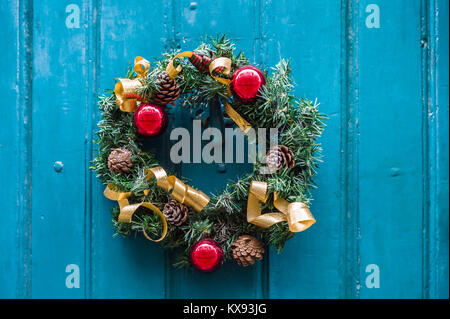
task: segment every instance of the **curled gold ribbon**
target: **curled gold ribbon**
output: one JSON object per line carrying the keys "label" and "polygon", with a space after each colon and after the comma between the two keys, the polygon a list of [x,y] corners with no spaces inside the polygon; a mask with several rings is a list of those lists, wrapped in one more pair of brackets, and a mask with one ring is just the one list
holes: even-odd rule
{"label": "curled gold ribbon", "polygon": [[161,237],[158,239],[152,239],[146,232],[144,226],[142,230],[144,235],[147,239],[151,241],[158,242],[164,239],[167,233],[167,222],[162,212],[154,205],[148,202],[139,203],[135,204],[129,204],[128,197],[132,195],[132,193],[128,192],[127,193],[119,192],[113,190],[114,186],[113,184],[108,184],[104,192],[104,196],[111,200],[117,201],[120,208],[120,212],[118,218],[119,222],[127,223],[131,223],[133,215],[139,207],[145,207],[151,210],[155,213],[161,218],[163,225],[163,231]]}
{"label": "curled gold ribbon", "polygon": [[141,77],[145,77],[148,73],[150,68],[150,62],[142,57],[141,56],[137,56],[135,59],[134,64],[134,70],[137,75]]}
{"label": "curled gold ribbon", "polygon": [[224,68],[223,69],[222,72],[224,75],[228,75],[230,73],[231,69],[231,59],[225,57],[221,57],[215,59],[210,63],[209,68],[210,75],[216,80],[222,83],[223,84],[228,85],[230,84],[230,80],[228,79],[216,76],[213,75],[214,70],[215,70],[220,67]]}
{"label": "curled gold ribbon", "polygon": [[116,103],[119,107],[121,111],[128,112],[132,112],[136,109],[137,101],[140,97],[136,91],[137,88],[143,86],[143,81],[147,75],[150,69],[150,65],[149,61],[137,55],[134,62],[134,70],[138,77],[134,79],[130,79],[124,78],[119,79],[115,86],[114,90],[116,97]]}
{"label": "curled gold ribbon", "polygon": [[251,181],[247,207],[247,221],[255,225],[263,228],[267,228],[274,224],[284,221],[287,221],[291,232],[300,232],[305,230],[311,226],[316,222],[307,205],[301,202],[295,202],[291,203],[283,199],[278,197],[277,193],[274,193],[274,206],[281,212],[273,212],[264,214],[260,214],[262,209],[260,202],[265,203],[267,200],[267,183],[260,181]]}
{"label": "curled gold ribbon", "polygon": [[169,76],[169,77],[173,78],[181,72],[182,68],[179,64],[176,68],[175,68],[173,64],[173,61],[178,58],[181,57],[186,57],[190,58],[193,54],[193,52],[191,51],[185,51],[180,53],[179,53],[172,58],[169,62],[166,68],[166,71]]}
{"label": "curled gold ribbon", "polygon": [[197,212],[200,212],[208,203],[210,199],[208,196],[201,191],[195,189],[188,185],[185,185],[183,182],[173,175],[168,177],[164,169],[159,166],[152,168],[146,170],[147,176],[147,180],[155,177],[157,182],[157,186],[158,186],[168,192],[172,191],[171,196],[179,202],[185,204],[193,209]]}

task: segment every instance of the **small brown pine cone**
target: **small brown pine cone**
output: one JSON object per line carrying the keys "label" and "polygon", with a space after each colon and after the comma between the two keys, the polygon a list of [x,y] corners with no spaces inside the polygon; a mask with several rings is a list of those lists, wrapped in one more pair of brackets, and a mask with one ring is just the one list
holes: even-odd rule
{"label": "small brown pine cone", "polygon": [[131,160],[132,154],[128,149],[124,148],[115,148],[117,149],[113,149],[108,157],[108,168],[111,172],[119,174],[124,174],[129,173],[131,169],[133,166],[133,164]]}
{"label": "small brown pine cone", "polygon": [[250,235],[240,235],[236,241],[232,243],[232,253],[233,257],[237,262],[240,265],[245,267],[254,264],[256,260],[261,260],[264,252],[264,245],[261,241],[254,237]]}
{"label": "small brown pine cone", "polygon": [[181,92],[179,87],[175,80],[169,76],[167,72],[164,71],[159,75],[157,80],[158,88],[152,95],[151,100],[155,103],[161,105],[166,105],[174,102],[179,97]]}
{"label": "small brown pine cone", "polygon": [[287,146],[280,145],[268,151],[266,155],[266,163],[269,168],[270,172],[277,172],[284,167],[288,167],[290,171],[295,165],[294,154]]}
{"label": "small brown pine cone", "polygon": [[172,225],[179,226],[183,224],[186,220],[188,216],[189,210],[189,208],[185,205],[181,203],[180,203],[176,200],[173,199],[166,203],[163,210],[163,213],[168,223]]}
{"label": "small brown pine cone", "polygon": [[219,219],[214,223],[213,227],[214,239],[219,245],[223,246],[229,240],[232,235],[229,228],[225,222]]}

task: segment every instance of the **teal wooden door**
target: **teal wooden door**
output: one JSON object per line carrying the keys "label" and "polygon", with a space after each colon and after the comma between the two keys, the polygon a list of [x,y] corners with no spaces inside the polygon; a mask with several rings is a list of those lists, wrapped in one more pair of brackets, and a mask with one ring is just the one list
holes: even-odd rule
{"label": "teal wooden door", "polygon": [[[7,298],[405,298],[448,298],[448,0],[314,0],[292,1],[231,0],[227,1],[49,0],[24,1],[4,0],[0,3],[2,39],[1,80],[0,178],[3,208],[0,226],[0,297]],[[248,270],[228,263],[214,274],[189,273],[171,268],[171,255],[141,237],[124,239],[113,237],[110,210],[114,204],[102,196],[103,187],[88,168],[95,151],[92,139],[99,117],[95,99],[104,89],[113,87],[115,77],[121,76],[137,54],[151,59],[170,49],[192,50],[204,36],[225,33],[255,62],[267,67],[275,65],[281,57],[291,58],[296,83],[295,95],[319,99],[322,111],[329,114],[328,126],[320,142],[324,149],[324,160],[318,174],[312,210],[318,222],[314,226],[290,240],[281,254],[270,251],[263,262]],[[205,191],[214,191],[247,168],[241,165],[227,165],[226,172],[219,172],[216,166],[203,164],[176,167],[183,175],[192,179],[193,185]],[[191,125],[189,114],[178,109],[171,113],[171,127]],[[79,283],[66,286],[67,275],[78,273]],[[159,140],[164,153],[168,152],[168,137]]]}

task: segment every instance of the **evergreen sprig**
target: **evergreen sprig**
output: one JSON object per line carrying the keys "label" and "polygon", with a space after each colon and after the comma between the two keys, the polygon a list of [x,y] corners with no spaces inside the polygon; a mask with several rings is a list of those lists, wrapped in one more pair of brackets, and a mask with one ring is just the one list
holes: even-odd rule
{"label": "evergreen sprig", "polygon": [[[266,85],[260,89],[258,101],[254,104],[245,105],[234,98],[232,105],[253,127],[279,128],[278,144],[287,146],[294,152],[295,166],[293,170],[283,170],[277,174],[263,175],[259,174],[260,162],[255,163],[253,171],[241,177],[238,181],[229,183],[221,194],[213,194],[207,207],[201,213],[190,213],[186,223],[180,227],[169,227],[167,235],[161,243],[166,248],[181,248],[181,254],[175,266],[189,266],[188,257],[190,246],[201,238],[210,237],[216,240],[223,248],[226,259],[231,259],[231,244],[240,234],[253,234],[278,251],[282,249],[286,241],[293,236],[286,222],[275,224],[265,230],[246,221],[246,208],[250,184],[254,180],[267,181],[269,192],[278,192],[279,196],[289,201],[301,201],[307,204],[311,201],[310,189],[314,186],[312,179],[316,172],[320,158],[321,147],[316,141],[323,131],[326,115],[318,111],[318,104],[307,99],[298,99],[291,93],[294,86],[289,61],[281,60],[267,78]],[[120,111],[115,102],[114,92],[110,91],[99,99],[99,107],[103,115],[99,125],[96,142],[99,146],[98,156],[93,160],[91,167],[104,184],[114,184],[119,191],[134,193],[129,202],[151,202],[161,209],[168,200],[168,194],[155,185],[155,180],[146,181],[145,169],[159,165],[154,156],[142,150],[134,128],[132,114]],[[176,59],[184,70],[175,77],[184,97],[183,106],[196,107],[218,97],[227,98],[227,87],[206,74],[200,72],[186,59]],[[152,238],[161,236],[162,224],[158,217],[143,210],[137,212],[131,224],[125,224],[117,221],[119,209],[113,208],[113,225],[118,233],[127,236],[134,232],[140,232],[144,229]],[[223,35],[211,41],[202,43],[195,49],[196,53],[213,57],[229,57],[232,61],[232,71],[250,62],[243,53],[234,54],[235,44]],[[107,165],[108,156],[112,148],[125,147],[133,153],[132,161],[134,165],[130,174],[120,175],[110,172]],[[176,55],[178,51],[163,54],[162,60],[157,60],[155,68],[151,71],[139,93],[148,100],[157,88],[158,77],[165,69],[169,60]],[[273,211],[273,197],[263,205],[263,213]],[[136,76],[130,69],[126,77],[131,78]],[[146,188],[152,190],[147,196],[143,193]]]}

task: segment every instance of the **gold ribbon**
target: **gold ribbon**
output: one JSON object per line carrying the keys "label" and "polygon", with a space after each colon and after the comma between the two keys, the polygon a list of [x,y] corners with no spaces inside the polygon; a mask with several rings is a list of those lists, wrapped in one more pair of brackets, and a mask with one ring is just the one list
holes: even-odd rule
{"label": "gold ribbon", "polygon": [[305,230],[316,222],[307,205],[301,202],[295,202],[291,203],[281,198],[280,199],[275,191],[274,196],[274,206],[281,212],[273,212],[264,214],[260,214],[262,209],[260,202],[265,203],[267,200],[267,183],[260,181],[251,181],[247,207],[247,221],[255,225],[263,228],[267,228],[274,224],[284,221],[287,221],[291,232],[300,232]]}
{"label": "gold ribbon", "polygon": [[[227,86],[227,93],[228,99],[231,95],[230,84],[231,81],[228,79],[216,76],[213,75],[214,70],[220,67],[224,68],[222,74],[228,75],[231,70],[231,59],[223,57],[213,60],[209,66],[209,70],[211,77],[223,84]],[[251,128],[251,125],[236,111],[234,109],[226,99],[224,105],[224,109],[227,114],[238,126],[246,135]]]}
{"label": "gold ribbon", "polygon": [[142,230],[144,235],[147,239],[151,241],[158,242],[164,239],[167,233],[167,222],[162,212],[154,205],[148,202],[144,202],[135,204],[129,204],[128,197],[133,194],[130,192],[118,192],[113,190],[114,185],[109,183],[104,191],[104,196],[107,198],[118,202],[120,208],[120,212],[118,218],[119,222],[127,223],[131,223],[133,215],[139,207],[145,207],[151,210],[157,214],[161,218],[163,225],[163,231],[161,237],[158,239],[152,239],[146,232],[144,226]]}
{"label": "gold ribbon", "polygon": [[225,111],[228,115],[238,126],[246,135],[252,127],[250,123],[249,123],[236,111],[234,109],[229,103],[228,101],[225,101],[224,105],[224,109]]}
{"label": "gold ribbon", "polygon": [[231,59],[224,57],[214,59],[209,66],[209,70],[211,77],[225,85],[229,86],[230,82],[230,80],[228,79],[216,76],[213,75],[214,70],[215,70],[220,67],[224,68],[222,72],[224,75],[228,75],[231,71]]}
{"label": "gold ribbon", "polygon": [[132,112],[136,109],[137,101],[140,97],[136,91],[137,88],[143,86],[143,82],[149,71],[150,67],[149,61],[137,55],[134,62],[134,70],[138,77],[134,79],[120,78],[115,86],[116,103],[119,107],[121,111],[128,112]]}
{"label": "gold ribbon", "polygon": [[193,209],[197,212],[200,212],[208,203],[210,199],[208,196],[201,191],[195,189],[188,185],[185,185],[183,182],[173,175],[168,177],[166,173],[162,167],[158,166],[158,167],[151,168],[146,170],[147,176],[147,180],[155,177],[157,182],[157,186],[169,192],[172,190],[171,196],[179,202],[185,204]]}
{"label": "gold ribbon", "polygon": [[186,57],[190,58],[193,54],[193,52],[191,51],[185,51],[180,53],[179,53],[172,58],[169,62],[166,68],[166,71],[169,76],[169,77],[173,78],[177,75],[182,71],[182,67],[179,65],[175,68],[173,64],[173,61],[178,58],[181,57]]}
{"label": "gold ribbon", "polygon": [[[219,76],[214,75],[214,70],[220,67],[223,67],[222,73],[226,75],[230,74],[231,70],[231,59],[224,57],[214,59],[209,66],[209,71],[212,78],[228,87],[228,97],[232,96],[231,95],[230,87],[230,80]],[[227,114],[238,126],[244,133],[248,133],[252,126],[236,111],[231,106],[227,100],[224,104],[224,109]],[[174,77],[182,71],[182,67],[179,65],[175,68],[173,64],[174,60],[180,57],[186,57],[190,58],[194,53],[191,51],[184,51],[174,56],[169,62],[165,70],[172,79]]]}

